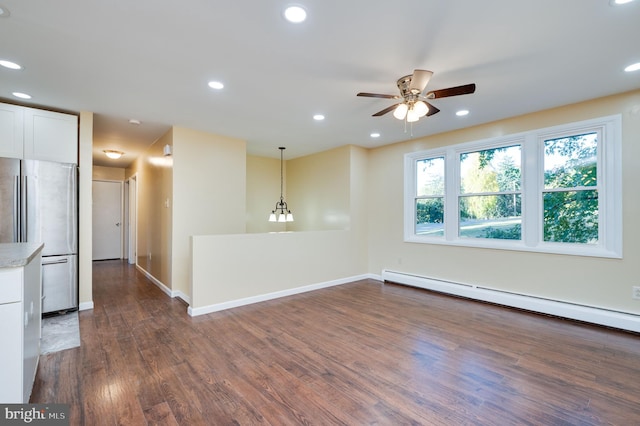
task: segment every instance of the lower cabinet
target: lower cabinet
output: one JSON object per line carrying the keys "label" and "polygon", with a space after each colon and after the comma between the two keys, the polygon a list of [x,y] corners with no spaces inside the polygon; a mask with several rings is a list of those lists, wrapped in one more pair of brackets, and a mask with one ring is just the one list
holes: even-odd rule
{"label": "lower cabinet", "polygon": [[37,255],[25,266],[4,268],[0,269],[0,338],[2,342],[2,347],[0,351],[0,403],[28,403],[35,379],[40,351],[41,327],[41,256]]}

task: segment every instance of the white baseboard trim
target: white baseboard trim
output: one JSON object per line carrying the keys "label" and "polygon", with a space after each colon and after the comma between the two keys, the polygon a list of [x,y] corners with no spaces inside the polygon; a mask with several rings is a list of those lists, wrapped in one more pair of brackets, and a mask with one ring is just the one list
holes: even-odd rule
{"label": "white baseboard trim", "polygon": [[383,280],[468,298],[517,308],[601,325],[640,333],[640,315],[577,304],[542,298],[533,296],[502,291],[474,285],[451,282],[389,270],[383,270],[382,275]]}
{"label": "white baseboard trim", "polygon": [[136,263],[136,268],[141,272],[151,281],[158,287],[166,294],[172,298],[176,296],[173,291],[156,278],[143,268],[137,264]]}
{"label": "white baseboard trim", "polygon": [[325,288],[344,284],[360,280],[371,279],[382,281],[381,277],[373,274],[364,274],[355,276],[299,287],[245,298],[196,308],[188,307],[188,314],[193,317],[251,304],[275,299]]}
{"label": "white baseboard trim", "polygon": [[94,309],[94,305],[93,301],[89,301],[91,302],[81,302],[79,305],[79,311],[90,310]]}
{"label": "white baseboard trim", "polygon": [[181,299],[189,305],[190,305],[191,301],[191,298],[187,295],[181,291],[178,290],[174,291],[173,292],[174,296]]}

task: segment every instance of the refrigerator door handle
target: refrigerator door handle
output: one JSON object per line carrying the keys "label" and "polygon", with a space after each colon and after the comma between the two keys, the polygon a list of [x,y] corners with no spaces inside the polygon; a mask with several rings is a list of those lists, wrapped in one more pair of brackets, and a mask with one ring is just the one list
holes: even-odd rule
{"label": "refrigerator door handle", "polygon": [[23,189],[24,193],[24,198],[25,202],[23,204],[22,227],[22,231],[21,242],[27,242],[27,238],[28,232],[27,234],[28,220],[28,202],[25,200],[28,200],[28,177],[24,175],[24,185]]}
{"label": "refrigerator door handle", "polygon": [[43,266],[46,265],[61,264],[68,263],[68,259],[67,258],[63,258],[65,259],[61,259],[52,261],[44,261],[43,259],[42,264]]}
{"label": "refrigerator door handle", "polygon": [[13,208],[14,212],[13,215],[14,219],[13,240],[15,242],[21,242],[20,229],[20,176],[16,175],[14,178],[14,199]]}

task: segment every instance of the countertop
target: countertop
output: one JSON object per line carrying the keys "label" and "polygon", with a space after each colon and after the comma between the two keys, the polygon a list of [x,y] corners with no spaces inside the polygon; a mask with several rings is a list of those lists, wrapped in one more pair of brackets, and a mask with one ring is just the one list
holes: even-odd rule
{"label": "countertop", "polygon": [[0,268],[25,266],[43,249],[44,245],[43,243],[0,243]]}

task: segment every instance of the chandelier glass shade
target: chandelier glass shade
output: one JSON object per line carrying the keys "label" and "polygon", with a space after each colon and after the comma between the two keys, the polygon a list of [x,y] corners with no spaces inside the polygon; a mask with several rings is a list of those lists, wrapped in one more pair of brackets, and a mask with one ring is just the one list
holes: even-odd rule
{"label": "chandelier glass shade", "polygon": [[287,148],[283,147],[279,147],[281,155],[280,180],[281,185],[280,186],[280,198],[277,202],[274,209],[269,216],[269,222],[293,222],[294,220],[293,216],[283,196],[283,151]]}

